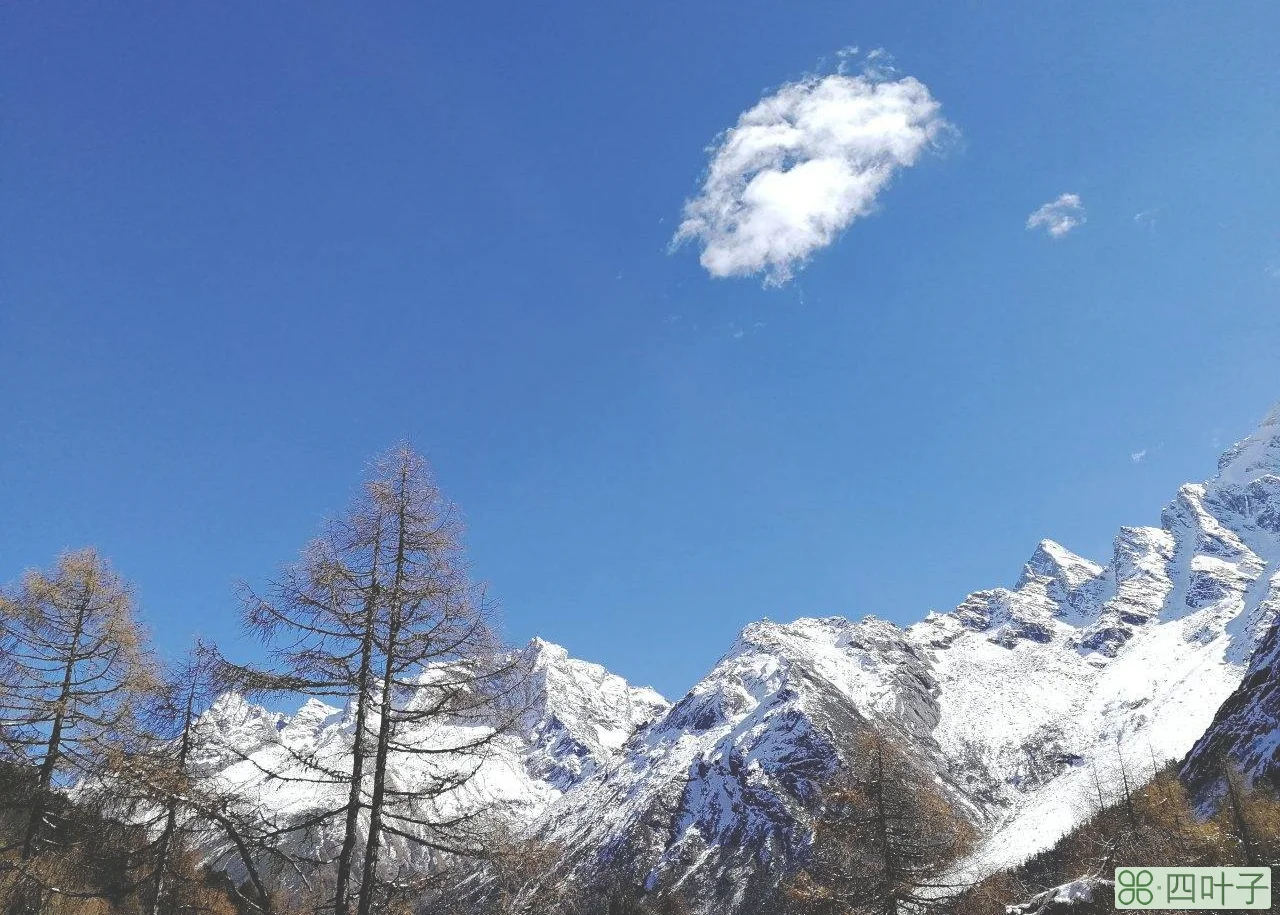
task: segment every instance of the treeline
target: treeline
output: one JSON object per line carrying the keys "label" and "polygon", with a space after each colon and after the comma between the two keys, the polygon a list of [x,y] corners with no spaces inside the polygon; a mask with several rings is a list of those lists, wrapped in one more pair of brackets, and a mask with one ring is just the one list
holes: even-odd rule
{"label": "treeline", "polygon": [[[154,915],[200,912],[270,915],[318,912],[351,915],[407,911],[442,891],[423,862],[490,856],[494,834],[483,807],[458,800],[500,738],[515,726],[526,707],[524,658],[501,643],[484,592],[470,577],[457,510],[440,493],[422,457],[403,445],[376,461],[354,502],[260,593],[244,588],[239,596],[245,630],[262,642],[267,664],[243,664],[202,643],[178,664],[161,665],[136,619],[131,586],[92,548],[65,553],[49,571],[32,570],[0,595],[0,905],[5,915],[131,913]],[[201,714],[226,690],[257,698],[307,696],[327,698],[345,708],[352,738],[340,762],[317,751],[286,749],[281,770],[261,773],[274,785],[291,780],[313,802],[304,815],[285,818],[218,775],[228,762],[256,765],[215,734]],[[390,761],[423,753],[432,759],[410,791],[396,781]],[[383,853],[392,844],[401,853],[388,864]],[[430,728],[429,746],[414,738]]]}
{"label": "treeline", "polygon": [[1028,914],[1046,915],[1066,910],[1076,915],[1098,915],[1114,911],[1114,889],[1109,883],[1117,866],[1280,866],[1280,798],[1262,785],[1251,786],[1223,760],[1223,794],[1199,808],[1177,776],[1176,766],[1165,766],[1139,788],[1123,762],[1108,784],[1095,777],[1094,815],[1051,847],[1015,869],[992,875],[958,897],[954,915],[981,915],[1005,911],[1005,906],[1022,906],[1050,889],[1080,879],[1095,878],[1093,899],[1066,907],[1046,899],[1041,907],[1025,907]]}

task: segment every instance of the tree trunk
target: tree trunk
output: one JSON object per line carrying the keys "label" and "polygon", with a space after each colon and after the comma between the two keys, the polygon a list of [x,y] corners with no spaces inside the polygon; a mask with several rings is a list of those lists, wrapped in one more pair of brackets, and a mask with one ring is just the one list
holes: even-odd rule
{"label": "tree trunk", "polygon": [[363,870],[357,915],[370,915],[372,909],[380,844],[382,809],[385,802],[385,784],[391,721],[391,703],[394,674],[394,640],[398,636],[397,627],[393,624],[389,636],[380,695],[380,719],[373,775],[373,787],[370,802],[370,821],[364,856]]}
{"label": "tree trunk", "polygon": [[398,498],[396,553],[390,595],[391,605],[388,615],[388,629],[379,702],[380,717],[373,776],[373,787],[370,802],[370,820],[365,849],[363,869],[357,915],[370,915],[376,886],[376,872],[380,847],[380,836],[383,805],[385,801],[385,780],[390,737],[392,688],[395,675],[396,643],[399,633],[400,617],[396,603],[400,597],[406,561],[406,507],[407,465],[401,464]]}
{"label": "tree trunk", "polygon": [[1246,866],[1253,866],[1259,863],[1253,848],[1252,837],[1244,814],[1234,773],[1228,771],[1226,777],[1228,794],[1234,823],[1239,834],[1245,857]]}
{"label": "tree trunk", "polygon": [[87,606],[83,599],[77,610],[76,622],[68,652],[51,730],[32,803],[22,850],[22,860],[30,860],[34,853],[34,849],[45,811],[45,799],[51,787],[53,774],[57,765],[64,722],[73,681],[79,643],[82,634]]}
{"label": "tree trunk", "polygon": [[335,915],[349,915],[350,909],[349,903],[351,871],[357,842],[358,816],[361,805],[365,751],[365,730],[367,726],[367,698],[371,670],[377,602],[379,594],[378,579],[379,540],[375,540],[371,565],[370,588],[365,605],[364,633],[361,648],[361,658],[357,681],[356,715],[351,782],[346,813],[343,843],[337,862],[335,898]]}
{"label": "tree trunk", "polygon": [[[161,901],[166,885],[166,878],[172,851],[172,844],[177,828],[178,801],[171,798],[167,804],[168,808],[165,827],[161,837],[156,868],[156,885],[149,911],[150,915],[159,915]],[[183,731],[181,737],[176,765],[179,773],[185,774],[190,747],[191,733],[194,717],[196,683],[194,678],[189,686],[185,703]]]}

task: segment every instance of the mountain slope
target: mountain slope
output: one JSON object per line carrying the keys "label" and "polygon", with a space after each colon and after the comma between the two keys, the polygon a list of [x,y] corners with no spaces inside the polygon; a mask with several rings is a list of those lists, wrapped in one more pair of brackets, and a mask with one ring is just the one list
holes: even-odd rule
{"label": "mountain slope", "polygon": [[1199,801],[1213,801],[1222,791],[1224,764],[1237,767],[1252,784],[1264,783],[1280,793],[1280,624],[1275,624],[1257,650],[1241,683],[1217,712],[1211,725],[1195,744],[1180,769],[1180,776]]}
{"label": "mountain slope", "polygon": [[815,787],[840,764],[842,746],[862,727],[893,733],[951,789],[957,811],[980,825],[987,839],[969,866],[979,872],[1006,866],[1044,848],[1086,816],[1098,781],[1112,780],[1122,765],[1128,778],[1141,780],[1158,762],[1184,755],[1240,681],[1259,636],[1275,617],[1280,598],[1276,561],[1280,556],[1280,410],[1251,437],[1224,455],[1214,481],[1183,486],[1154,527],[1123,528],[1105,568],[1047,540],[1036,547],[1015,587],[976,592],[954,610],[903,628],[870,617],[857,624],[840,618],[750,625],[707,677],[657,721],[630,740],[618,764],[561,796],[542,820],[542,835],[571,849],[563,866],[584,881],[618,870],[649,887],[677,886],[703,910],[744,910],[760,882],[769,882],[805,852]]}

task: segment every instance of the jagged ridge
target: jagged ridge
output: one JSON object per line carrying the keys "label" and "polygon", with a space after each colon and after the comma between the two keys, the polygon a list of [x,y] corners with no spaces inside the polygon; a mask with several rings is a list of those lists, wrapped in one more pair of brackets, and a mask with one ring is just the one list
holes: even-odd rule
{"label": "jagged ridge", "polygon": [[951,789],[958,810],[981,826],[987,839],[969,866],[979,872],[1010,865],[1052,844],[1089,811],[1095,772],[1107,780],[1121,764],[1139,781],[1158,764],[1184,755],[1240,680],[1259,635],[1276,615],[1280,594],[1275,565],[1280,518],[1280,410],[1252,437],[1225,454],[1215,481],[1182,487],[1155,527],[1123,528],[1105,568],[1046,540],[1035,549],[1015,586],[974,593],[954,610],[903,628],[870,617],[857,624],[841,618],[750,625],[707,677],[658,721],[632,739],[615,768],[585,782],[555,803],[543,821],[543,834],[572,850],[564,865],[583,881],[619,869],[648,886],[678,886],[704,910],[746,910],[760,882],[772,880],[804,852],[815,786],[840,764],[842,746],[859,728],[874,727],[895,734]]}

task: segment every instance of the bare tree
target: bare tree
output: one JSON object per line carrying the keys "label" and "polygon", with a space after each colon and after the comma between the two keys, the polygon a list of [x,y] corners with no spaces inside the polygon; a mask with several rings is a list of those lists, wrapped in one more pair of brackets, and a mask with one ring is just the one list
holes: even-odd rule
{"label": "bare tree", "polygon": [[137,886],[148,887],[148,915],[183,907],[182,899],[191,895],[193,879],[203,879],[187,865],[187,860],[196,849],[215,870],[229,865],[243,875],[244,889],[232,881],[228,891],[242,907],[270,915],[274,902],[262,873],[264,861],[298,869],[298,864],[278,840],[286,832],[273,824],[271,816],[231,786],[222,784],[201,760],[226,750],[218,734],[203,726],[201,712],[207,708],[218,686],[214,673],[215,654],[202,645],[170,670],[141,713],[148,738],[112,753],[102,778],[86,786],[78,796],[143,829],[150,839],[135,855],[144,869]]}
{"label": "bare tree", "polygon": [[[465,803],[463,793],[496,741],[515,726],[524,709],[525,659],[501,646],[483,590],[471,582],[462,544],[462,527],[456,509],[442,497],[422,457],[404,444],[377,460],[354,505],[326,529],[263,595],[244,592],[244,617],[247,629],[266,643],[274,663],[269,669],[224,665],[225,672],[245,690],[333,697],[346,703],[353,723],[349,768],[317,755],[292,753],[293,777],[331,788],[328,797],[341,796],[294,825],[297,830],[335,829],[341,837],[331,861],[334,915],[366,915],[411,891],[414,882],[403,870],[385,875],[380,872],[381,850],[389,839],[434,854],[483,855],[486,846],[477,827],[484,807]],[[417,757],[419,778],[409,784],[397,780],[392,757]]]}
{"label": "bare tree", "polygon": [[1140,828],[1133,801],[1133,786],[1129,777],[1128,768],[1122,748],[1118,741],[1116,747],[1119,764],[1119,771],[1121,778],[1123,808],[1125,813],[1126,821],[1130,833],[1136,834]]}
{"label": "bare tree", "polygon": [[142,634],[134,619],[130,588],[92,548],[62,554],[53,572],[27,571],[16,593],[5,596],[0,606],[4,617],[4,688],[0,695],[0,730],[4,735],[4,745],[22,762],[35,767],[37,774],[26,804],[26,824],[21,841],[21,859],[26,862],[40,852],[55,817],[48,805],[52,789],[100,773],[111,748],[125,744],[138,733],[132,713],[139,699],[155,691]]}

